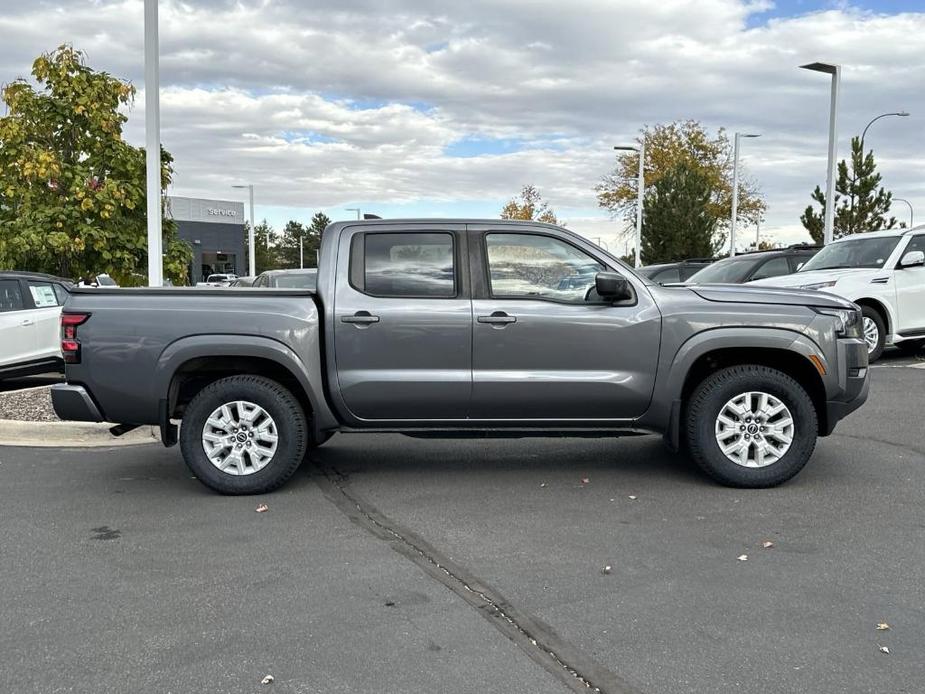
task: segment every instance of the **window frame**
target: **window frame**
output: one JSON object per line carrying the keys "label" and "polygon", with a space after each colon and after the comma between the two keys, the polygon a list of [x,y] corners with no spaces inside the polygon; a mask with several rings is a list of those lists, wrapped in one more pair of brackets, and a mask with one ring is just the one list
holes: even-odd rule
{"label": "window frame", "polygon": [[[780,255],[766,259],[756,264],[749,274],[745,282],[762,279],[769,279],[782,276],[786,276],[788,274],[793,274],[792,265],[787,256]],[[766,265],[779,260],[783,260],[789,272],[787,272],[776,275],[770,275],[762,277],[756,277],[757,273]]]}
{"label": "window frame", "polygon": [[481,251],[481,271],[484,279],[487,298],[498,301],[544,301],[566,306],[609,306],[618,305],[622,306],[635,305],[638,299],[637,292],[631,281],[627,280],[633,292],[633,299],[616,303],[607,300],[574,302],[542,296],[520,295],[500,296],[494,295],[491,279],[491,271],[488,250],[488,236],[492,234],[547,237],[565,244],[594,260],[603,267],[602,272],[615,272],[624,275],[620,270],[615,269],[598,257],[569,240],[558,235],[539,231],[515,229],[511,230],[496,229],[480,232],[479,246]]}
{"label": "window frame", "polygon": [[[407,299],[454,300],[467,297],[465,290],[462,268],[464,257],[463,250],[467,248],[465,234],[451,230],[443,229],[384,229],[372,231],[360,231],[351,236],[348,249],[348,285],[355,291],[366,296],[379,299]],[[374,293],[366,289],[366,240],[369,235],[402,235],[441,234],[449,237],[452,245],[453,273],[453,295],[385,294]]]}

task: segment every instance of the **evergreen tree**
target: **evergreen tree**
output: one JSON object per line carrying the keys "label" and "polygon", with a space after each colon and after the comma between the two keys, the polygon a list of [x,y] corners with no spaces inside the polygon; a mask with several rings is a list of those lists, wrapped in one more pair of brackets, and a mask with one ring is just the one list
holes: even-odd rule
{"label": "evergreen tree", "polygon": [[[851,144],[851,167],[850,176],[847,162],[843,160],[838,164],[836,184],[833,236],[837,239],[848,235],[870,231],[894,228],[897,219],[887,216],[891,207],[892,193],[880,186],[881,175],[877,173],[873,152],[864,154],[860,137],[853,137]],[[816,243],[822,243],[824,234],[825,193],[817,185],[811,198],[821,206],[818,212],[810,204],[801,217],[801,221]]]}
{"label": "evergreen tree", "polygon": [[327,226],[331,223],[331,219],[322,212],[318,212],[312,218],[310,226],[306,229],[306,234],[304,238],[304,261],[305,267],[317,267],[318,252],[320,247],[322,233]]}
{"label": "evergreen tree", "polygon": [[682,160],[662,175],[646,192],[643,205],[645,224],[641,242],[642,246],[641,258],[645,264],[673,262],[693,257],[713,257],[723,243],[723,236],[717,234],[718,220],[711,208],[712,187],[710,179],[699,169]]}
{"label": "evergreen tree", "polygon": [[283,229],[278,248],[278,257],[281,268],[300,268],[300,245],[306,232],[305,228],[303,224],[294,220],[290,220]]}
{"label": "evergreen tree", "polygon": [[[276,233],[265,219],[255,227],[255,273],[259,274],[267,270],[277,269],[280,267],[279,263]],[[248,252],[249,223],[244,224],[245,256]],[[245,263],[244,268],[249,267],[249,263]]]}

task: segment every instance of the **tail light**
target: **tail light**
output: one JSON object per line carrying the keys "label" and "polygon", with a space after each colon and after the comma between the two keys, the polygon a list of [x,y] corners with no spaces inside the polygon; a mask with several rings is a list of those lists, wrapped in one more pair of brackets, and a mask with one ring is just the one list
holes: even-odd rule
{"label": "tail light", "polygon": [[77,337],[77,327],[87,321],[91,314],[84,313],[62,313],[60,319],[62,330],[61,350],[65,363],[80,363],[80,343]]}

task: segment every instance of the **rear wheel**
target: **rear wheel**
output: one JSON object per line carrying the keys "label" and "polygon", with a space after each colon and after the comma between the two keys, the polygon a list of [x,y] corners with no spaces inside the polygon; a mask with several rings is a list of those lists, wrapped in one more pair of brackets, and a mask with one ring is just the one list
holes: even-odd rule
{"label": "rear wheel", "polygon": [[869,306],[864,305],[862,308],[864,338],[868,348],[869,362],[872,363],[877,360],[881,356],[884,349],[886,334],[886,328],[884,320],[879,311]]}
{"label": "rear wheel", "polygon": [[187,406],[180,432],[181,449],[187,466],[207,487],[224,494],[255,494],[268,492],[284,484],[297,469],[305,454],[308,435],[305,415],[300,404],[290,391],[275,381],[262,377],[245,375],[220,379],[201,390]]}
{"label": "rear wheel", "polygon": [[705,472],[719,482],[729,486],[748,488],[772,487],[789,480],[803,468],[814,450],[818,431],[816,411],[809,394],[792,378],[779,370],[757,365],[742,365],[723,369],[708,376],[695,390],[686,409],[685,436],[690,455]]}

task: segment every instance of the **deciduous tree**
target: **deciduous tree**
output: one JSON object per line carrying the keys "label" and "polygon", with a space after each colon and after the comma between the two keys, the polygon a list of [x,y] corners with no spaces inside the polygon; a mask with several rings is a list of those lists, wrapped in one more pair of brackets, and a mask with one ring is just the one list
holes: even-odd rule
{"label": "deciduous tree", "polygon": [[535,186],[528,185],[523,187],[519,198],[512,198],[503,208],[501,212],[501,219],[538,221],[553,224],[558,224],[556,216],[547,203],[542,198]]}
{"label": "deciduous tree", "polygon": [[[82,53],[65,44],[33,61],[32,72],[37,87],[20,78],[1,90],[8,113],[0,118],[0,267],[48,272],[72,278],[106,272],[122,284],[139,284],[147,266],[145,151],[125,143],[122,132],[126,117],[122,109],[131,105],[136,90],[128,83],[87,66]],[[188,245],[178,239],[174,222],[163,219],[164,274],[177,283],[185,283],[192,252]],[[173,174],[171,155],[161,149],[161,183],[162,211],[164,194]]]}

